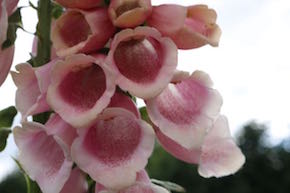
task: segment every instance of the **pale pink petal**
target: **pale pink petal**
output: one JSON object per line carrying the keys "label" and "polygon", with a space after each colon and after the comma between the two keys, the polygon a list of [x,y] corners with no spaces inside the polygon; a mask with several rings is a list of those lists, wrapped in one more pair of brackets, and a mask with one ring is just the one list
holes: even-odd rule
{"label": "pale pink petal", "polygon": [[116,90],[116,91],[112,98],[111,97],[110,105],[109,103],[108,107],[118,107],[123,108],[135,114],[137,118],[140,118],[140,113],[136,105],[132,99],[131,98],[120,91]]}
{"label": "pale pink petal", "polygon": [[163,5],[155,6],[154,5],[153,10],[151,15],[147,21],[148,25],[153,27],[157,29],[164,35],[166,35],[174,33],[180,29],[184,26],[184,22],[186,18],[187,14],[187,10],[186,7],[174,4],[161,4]]}
{"label": "pale pink petal", "polygon": [[153,151],[154,143],[154,133],[152,127],[140,119],[137,119],[134,114],[124,109],[118,108],[107,108],[99,117],[99,118],[94,125],[84,130],[81,130],[80,137],[75,140],[72,146],[72,155],[73,159],[80,168],[87,173],[96,181],[108,188],[116,189],[120,189],[133,185],[136,179],[137,172],[143,169],[147,165],[147,160]]}
{"label": "pale pink petal", "polygon": [[206,177],[220,177],[232,174],[236,172],[241,168],[245,161],[245,157],[230,135],[228,123],[226,117],[220,116],[215,123],[213,127],[206,136],[202,149],[198,171],[201,176]]}
{"label": "pale pink petal", "polygon": [[65,144],[67,149],[69,150],[75,138],[78,136],[75,128],[74,128],[63,120],[62,120],[60,116],[56,114],[53,114],[46,123],[45,125],[46,131],[49,135],[53,135],[59,137]]}
{"label": "pale pink petal", "polygon": [[173,78],[171,79],[171,83],[176,83],[180,82],[185,79],[189,77],[190,77],[190,73],[186,71],[175,70]]}
{"label": "pale pink petal", "polygon": [[[31,64],[26,63],[20,64],[15,67],[18,72],[11,72],[12,77],[14,82],[17,87],[16,96],[16,107],[21,114],[24,121],[29,115],[32,115],[47,111],[50,109],[46,101],[46,92],[47,88],[43,85],[48,85],[50,82],[49,71],[54,63],[55,62],[51,62],[38,68],[32,68]],[[42,90],[39,89],[42,88]],[[38,74],[38,79],[37,77]]]}
{"label": "pale pink petal", "polygon": [[[14,55],[14,46],[15,45],[11,46],[10,47],[3,50],[2,51],[0,46],[0,86],[2,85],[6,78],[8,74],[12,64]],[[0,29],[2,30],[1,27]]]}
{"label": "pale pink petal", "polygon": [[94,51],[98,50],[103,47],[108,41],[115,31],[115,29],[108,16],[107,10],[104,8],[99,8],[92,10],[88,11],[78,10],[68,10],[59,18],[56,21],[52,28],[52,32],[51,37],[53,45],[56,50],[58,56],[65,56],[77,53],[90,53]]}
{"label": "pale pink petal", "polygon": [[[0,54],[2,55],[1,53],[3,41],[4,42],[6,39],[8,24],[8,14],[6,8],[6,2],[5,0],[1,0],[0,3],[0,30],[1,28],[0,33],[0,46],[1,44]],[[2,63],[0,63],[1,66],[0,67],[2,66]],[[2,58],[0,55],[0,59]],[[2,72],[1,70],[0,72]]]}
{"label": "pale pink petal", "polygon": [[177,63],[177,49],[173,42],[169,38],[161,37],[161,35],[156,29],[148,27],[136,27],[138,28],[124,30],[115,35],[114,39],[111,45],[111,49],[107,58],[106,63],[113,67],[118,71],[117,80],[117,84],[123,89],[138,97],[145,99],[153,97],[160,93],[168,84],[173,76]]}
{"label": "pale pink petal", "polygon": [[111,0],[108,10],[110,17],[114,25],[118,27],[123,28],[135,27],[140,25],[143,24],[152,11],[151,0]]}
{"label": "pale pink petal", "polygon": [[163,134],[187,149],[198,148],[200,147],[208,130],[213,124],[219,113],[222,102],[222,98],[218,92],[207,85],[212,80],[205,80],[205,78],[210,78],[206,74],[200,71],[196,71],[189,77],[175,84],[170,83],[162,93],[156,97],[146,101],[147,109],[150,119]]}
{"label": "pale pink petal", "polygon": [[114,73],[103,62],[105,56],[101,55],[97,58],[81,54],[69,56],[64,59],[66,60],[57,62],[53,69],[51,79],[52,80],[47,93],[47,100],[53,110],[59,114],[66,122],[77,128],[85,127],[91,124],[96,119],[98,115],[109,103],[115,91],[115,86]]}
{"label": "pale pink petal", "polygon": [[[6,8],[8,15],[10,16],[15,10],[19,1],[20,0],[6,0]],[[5,0],[1,0],[4,1],[5,1]]]}
{"label": "pale pink petal", "polygon": [[74,8],[85,9],[89,9],[100,6],[103,2],[103,0],[54,0],[58,3],[67,8]]}
{"label": "pale pink petal", "polygon": [[86,181],[86,177],[84,173],[78,168],[77,167],[73,169],[69,178],[62,189],[60,193],[87,193],[88,187],[88,185]]}
{"label": "pale pink petal", "polygon": [[184,27],[175,33],[169,35],[173,40],[179,49],[188,49],[197,48],[207,44],[214,46],[218,46],[221,34],[221,30],[216,23],[216,13],[213,9],[209,9],[206,5],[198,5],[194,6],[187,7],[187,17],[184,22]]}
{"label": "pale pink petal", "polygon": [[24,122],[22,127],[17,127],[13,130],[15,142],[19,149],[19,161],[25,171],[30,177],[31,179],[36,181],[40,187],[43,193],[56,193],[60,191],[70,175],[73,162],[68,157],[69,153],[62,149],[62,141],[60,138],[49,135],[45,132],[45,128],[42,124],[34,123]]}

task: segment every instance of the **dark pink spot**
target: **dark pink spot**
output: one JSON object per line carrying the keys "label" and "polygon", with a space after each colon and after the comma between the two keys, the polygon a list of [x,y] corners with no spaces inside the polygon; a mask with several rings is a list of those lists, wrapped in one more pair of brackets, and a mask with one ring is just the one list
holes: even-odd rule
{"label": "dark pink spot", "polygon": [[162,48],[159,42],[152,38],[147,38],[140,39],[133,39],[126,41],[121,42],[117,47],[114,54],[114,59],[115,63],[119,70],[122,75],[131,80],[138,83],[146,83],[153,82],[156,78],[162,66],[163,59],[162,56]]}
{"label": "dark pink spot", "polygon": [[[207,88],[201,85],[197,82],[191,79],[188,79],[176,84],[175,87],[176,91],[172,92],[167,88],[157,99],[157,107],[162,115],[167,119],[177,124],[188,124],[192,122],[197,116],[201,114],[202,109],[206,104],[208,97],[208,92]],[[177,94],[173,93],[177,91]]]}
{"label": "dark pink spot", "polygon": [[92,108],[105,91],[106,87],[106,77],[104,72],[100,66],[94,64],[89,67],[83,68],[76,72],[72,71],[68,73],[59,86],[59,91],[64,100],[71,105],[78,107],[81,110],[86,110]]}
{"label": "dark pink spot", "polygon": [[84,145],[88,152],[95,156],[104,163],[109,164],[117,165],[122,162],[131,157],[140,142],[141,134],[141,129],[138,123],[134,119],[121,116],[108,119],[109,120],[100,121],[94,126],[90,128],[84,140]]}
{"label": "dark pink spot", "polygon": [[60,24],[59,23],[60,31],[60,35],[62,38],[62,39],[67,46],[70,47],[74,46],[81,42],[86,40],[91,32],[90,27],[85,18],[81,13],[76,12],[72,12],[65,18],[65,22],[60,26]]}

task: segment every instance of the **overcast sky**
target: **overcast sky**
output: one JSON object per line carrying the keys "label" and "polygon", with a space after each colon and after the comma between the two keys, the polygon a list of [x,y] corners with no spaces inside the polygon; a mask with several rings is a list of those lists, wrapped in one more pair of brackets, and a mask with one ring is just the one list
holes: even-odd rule
{"label": "overcast sky", "polygon": [[[218,15],[218,22],[223,32],[219,48],[213,48],[208,46],[198,49],[187,51],[183,51],[179,53],[179,69],[187,70],[191,72],[197,69],[202,70],[210,74],[215,84],[215,88],[221,92],[224,100],[222,111],[229,119],[232,132],[235,133],[242,125],[251,120],[255,120],[259,122],[268,124],[271,128],[270,133],[274,142],[290,135],[290,55],[289,51],[290,39],[290,0],[206,0],[202,1],[190,0],[152,0],[153,4],[170,3],[177,3],[185,5],[196,4],[206,4],[217,11]],[[19,30],[14,64],[20,63],[29,59],[29,53],[31,49],[32,35],[22,32]],[[8,143],[8,147],[4,153],[0,153],[0,180],[7,171],[11,171],[14,165],[10,155],[16,155],[17,151],[11,137]],[[10,105],[14,105],[14,97],[15,89],[10,76],[0,89],[0,109],[4,108]],[[22,11],[24,22],[24,28],[28,31],[34,32],[36,14],[31,9],[27,8]],[[20,5],[28,5],[28,0],[20,0]]]}

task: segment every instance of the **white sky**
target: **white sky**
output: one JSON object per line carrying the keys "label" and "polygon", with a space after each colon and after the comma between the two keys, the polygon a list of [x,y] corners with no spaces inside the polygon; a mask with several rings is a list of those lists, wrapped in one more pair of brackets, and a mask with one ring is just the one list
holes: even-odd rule
{"label": "white sky", "polygon": [[[198,49],[187,51],[179,52],[179,69],[187,70],[191,72],[197,69],[205,71],[210,74],[215,83],[215,87],[221,92],[224,100],[224,104],[222,108],[222,113],[228,117],[233,134],[243,125],[250,120],[255,120],[259,122],[268,124],[271,128],[270,133],[274,142],[290,135],[290,55],[289,51],[290,39],[290,0],[199,0],[152,0],[153,4],[170,3],[176,3],[185,5],[196,4],[206,4],[217,11],[218,15],[218,22],[223,32],[219,48],[213,48],[208,46]],[[15,64],[28,60],[31,48],[32,36],[19,30],[14,63]],[[8,172],[12,170],[14,164],[10,156],[15,155],[17,151],[12,138],[10,137],[8,143],[8,148],[2,153],[0,153],[0,180]],[[14,104],[14,97],[15,89],[10,76],[8,79],[0,89],[0,109],[7,107]],[[34,27],[36,23],[36,14],[30,8],[26,8],[22,11],[24,23],[24,28],[28,31],[34,32]],[[20,5],[28,5],[28,0],[20,0]],[[31,1],[36,4],[36,0]]]}

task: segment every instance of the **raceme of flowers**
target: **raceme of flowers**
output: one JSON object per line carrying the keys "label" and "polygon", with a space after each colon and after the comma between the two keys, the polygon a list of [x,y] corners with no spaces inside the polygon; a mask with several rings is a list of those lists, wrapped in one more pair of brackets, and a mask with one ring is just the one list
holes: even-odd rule
{"label": "raceme of flowers", "polygon": [[[36,68],[27,63],[16,65],[16,72],[11,72],[14,82],[18,88],[16,94],[16,106],[22,117],[22,125],[13,129],[15,141],[19,149],[19,161],[29,177],[37,182],[43,193],[85,193],[88,189],[86,173],[96,182],[95,193],[168,193],[167,190],[151,183],[144,169],[153,150],[156,137],[164,149],[180,160],[197,165],[199,174],[204,177],[220,177],[235,173],[243,164],[245,159],[230,134],[227,118],[220,114],[222,98],[219,92],[213,88],[212,80],[206,72],[196,71],[191,74],[177,70],[177,49],[194,49],[208,44],[218,46],[221,31],[216,22],[216,12],[205,5],[184,6],[169,4],[152,6],[150,0],[112,0],[108,6],[101,0],[57,0],[55,1],[66,8],[63,13],[53,24],[51,34],[54,54],[49,63]],[[14,46],[0,51],[0,81],[3,82],[10,68]],[[13,1],[2,0],[0,12],[1,30],[0,39],[2,44],[6,36],[7,18],[13,9],[6,5]],[[149,118],[147,122],[143,120],[132,96],[144,99]],[[29,116],[48,111],[53,113],[45,124],[27,121]],[[109,52],[103,52],[104,48],[108,48]]]}

